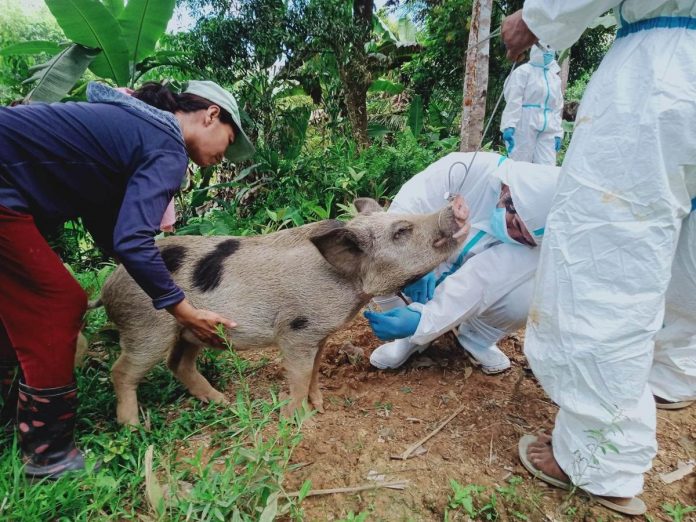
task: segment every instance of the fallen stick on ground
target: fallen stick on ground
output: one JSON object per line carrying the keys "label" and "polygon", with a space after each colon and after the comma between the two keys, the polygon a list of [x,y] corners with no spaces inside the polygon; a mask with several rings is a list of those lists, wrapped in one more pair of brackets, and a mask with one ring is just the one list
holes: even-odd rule
{"label": "fallen stick on ground", "polygon": [[[340,493],[352,493],[382,488],[397,489],[402,490],[406,488],[408,484],[408,480],[399,480],[401,481],[385,482],[381,483],[367,484],[359,486],[326,489],[310,490],[305,497]],[[285,496],[289,498],[299,496],[299,491],[286,494]]]}
{"label": "fallen stick on ground", "polygon": [[407,460],[412,454],[415,451],[421,446],[445,427],[449,422],[466,408],[469,404],[464,404],[457,410],[446,419],[435,429],[423,438],[418,441],[405,450],[401,455],[392,455],[391,458],[397,460]]}
{"label": "fallen stick on ground", "polygon": [[145,489],[147,504],[149,506],[153,513],[160,513],[163,503],[164,497],[162,488],[157,479],[153,471],[153,461],[154,447],[153,445],[149,445],[146,450],[144,458],[145,478]]}

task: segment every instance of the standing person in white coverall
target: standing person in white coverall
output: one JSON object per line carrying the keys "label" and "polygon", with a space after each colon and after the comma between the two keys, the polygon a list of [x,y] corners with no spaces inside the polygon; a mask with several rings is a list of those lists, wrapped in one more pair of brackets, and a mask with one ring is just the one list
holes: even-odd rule
{"label": "standing person in white coverall", "polygon": [[556,154],[560,149],[563,137],[562,122],[563,98],[559,73],[560,69],[555,59],[554,52],[549,46],[531,47],[529,61],[513,70],[504,87],[506,105],[502,115],[500,129],[510,158],[515,160],[556,166]]}
{"label": "standing person in white coverall", "polygon": [[[512,60],[538,38],[558,48],[569,48],[595,18],[614,6],[619,27],[616,39],[588,86],[576,120],[576,128],[565,160],[547,227],[527,329],[525,351],[534,372],[548,394],[560,406],[552,436],[525,436],[520,442],[520,458],[539,478],[562,487],[572,482],[595,495],[600,503],[622,513],[641,514],[647,509],[638,496],[656,451],[656,420],[654,392],[670,402],[696,398],[696,319],[694,314],[696,233],[690,211],[696,191],[696,0],[573,1],[527,0],[522,10],[506,18],[502,34]],[[658,348],[652,372],[655,340]],[[672,270],[675,278],[668,293]],[[669,299],[665,315],[665,294]]]}
{"label": "standing person in white coverall", "polygon": [[498,373],[510,367],[510,359],[495,345],[498,340],[524,326],[528,313],[539,250],[538,246],[544,233],[544,226],[560,168],[513,161],[497,154],[481,152],[474,157],[474,153],[452,153],[436,162],[402,186],[388,212],[405,213],[424,213],[435,212],[446,204],[445,194],[462,194],[468,205],[471,230],[461,250],[432,273],[406,287],[404,293],[414,301],[408,307],[397,297],[375,299],[385,313],[365,312],[376,335],[384,340],[397,339],[380,347],[371,354],[370,362],[378,368],[396,368],[405,362],[412,353],[425,350],[430,342],[454,327],[458,327],[457,340],[486,374]]}

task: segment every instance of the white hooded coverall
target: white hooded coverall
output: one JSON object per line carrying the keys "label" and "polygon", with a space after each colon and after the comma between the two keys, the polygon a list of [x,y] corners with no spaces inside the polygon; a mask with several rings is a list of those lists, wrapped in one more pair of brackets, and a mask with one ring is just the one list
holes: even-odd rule
{"label": "white hooded coverall", "polygon": [[446,272],[452,272],[436,288],[433,299],[420,308],[421,317],[417,330],[409,340],[418,345],[425,345],[459,324],[459,339],[468,346],[487,348],[507,334],[524,326],[528,312],[539,249],[519,244],[502,243],[490,234],[490,216],[498,201],[502,183],[508,184],[516,210],[538,244],[544,232],[544,225],[555,188],[560,168],[515,162],[497,154],[479,152],[465,177],[466,166],[470,164],[474,153],[452,153],[434,163],[403,185],[388,211],[402,214],[436,212],[446,204],[445,193],[461,193],[464,197],[470,209],[471,230],[462,249],[436,270],[438,277]]}
{"label": "white hooded coverall", "polygon": [[510,127],[515,129],[513,150],[508,152],[509,157],[515,160],[550,165],[556,165],[555,137],[563,138],[562,121],[563,98],[559,73],[560,69],[555,59],[549,65],[544,65],[543,51],[533,45],[530,52],[530,60],[515,69],[505,83],[504,90],[506,105],[502,115],[500,128],[501,132]]}
{"label": "white hooded coverall", "polygon": [[[534,35],[556,48],[569,48],[595,18],[614,6],[619,24],[617,37],[588,86],[577,115],[575,131],[564,164],[548,222],[527,329],[525,352],[532,368],[547,393],[560,407],[553,433],[553,453],[559,465],[575,484],[596,495],[631,497],[641,492],[644,476],[656,451],[656,410],[649,383],[655,335],[660,330],[653,377],[657,392],[673,399],[696,395],[694,359],[696,355],[694,228],[690,217],[680,238],[684,218],[689,214],[696,187],[696,0],[602,0],[526,0],[523,10],[523,18]],[[675,280],[665,316],[665,296],[673,269]]]}

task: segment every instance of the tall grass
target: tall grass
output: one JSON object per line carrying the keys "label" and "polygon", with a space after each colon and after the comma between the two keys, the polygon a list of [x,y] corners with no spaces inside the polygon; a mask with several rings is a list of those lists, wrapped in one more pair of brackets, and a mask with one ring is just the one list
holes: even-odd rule
{"label": "tall grass", "polygon": [[[105,342],[100,350],[91,353],[86,366],[77,372],[80,395],[78,444],[86,453],[89,466],[101,460],[101,470],[66,476],[54,482],[45,481],[32,484],[24,476],[15,434],[0,434],[0,521],[22,521],[133,520],[148,516],[153,520],[255,520],[282,512],[292,519],[301,519],[300,499],[288,500],[284,497],[284,480],[293,450],[300,441],[301,418],[289,420],[278,415],[282,404],[273,390],[264,397],[252,399],[246,379],[257,370],[231,351],[211,353],[202,361],[202,369],[220,388],[233,380],[237,395],[230,406],[206,405],[190,397],[163,366],[157,367],[139,389],[145,427],[134,429],[119,427],[115,421],[115,399],[108,372],[118,351],[113,344]],[[159,497],[145,494],[145,455],[148,447],[154,448],[153,471],[148,480],[158,485],[165,494]]]}

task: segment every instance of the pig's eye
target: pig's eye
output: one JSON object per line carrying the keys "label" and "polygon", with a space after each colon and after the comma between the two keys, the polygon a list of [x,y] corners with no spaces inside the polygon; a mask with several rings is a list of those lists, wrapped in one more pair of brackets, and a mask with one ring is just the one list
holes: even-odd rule
{"label": "pig's eye", "polygon": [[408,237],[412,232],[413,227],[410,225],[402,225],[397,228],[394,232],[392,238],[395,241]]}

